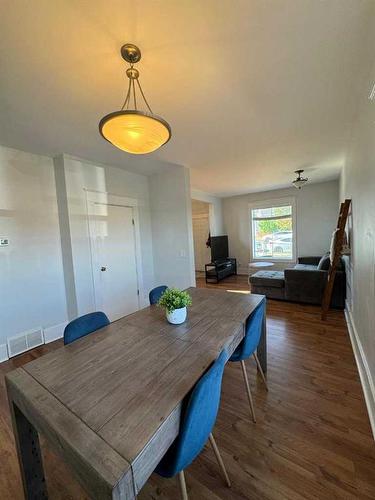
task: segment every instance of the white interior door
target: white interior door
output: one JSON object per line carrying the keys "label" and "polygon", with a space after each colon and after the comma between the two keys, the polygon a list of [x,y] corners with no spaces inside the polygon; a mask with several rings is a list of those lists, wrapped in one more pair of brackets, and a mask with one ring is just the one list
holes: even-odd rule
{"label": "white interior door", "polygon": [[139,309],[139,301],[137,271],[136,248],[133,208],[129,207],[98,203],[90,203],[90,229],[92,245],[94,286],[96,307],[106,313],[111,321],[118,319]]}
{"label": "white interior door", "polygon": [[196,271],[204,271],[205,265],[211,261],[211,254],[210,250],[206,245],[210,229],[209,223],[209,219],[208,214],[206,218],[201,216],[193,218],[193,231],[194,245],[195,267]]}

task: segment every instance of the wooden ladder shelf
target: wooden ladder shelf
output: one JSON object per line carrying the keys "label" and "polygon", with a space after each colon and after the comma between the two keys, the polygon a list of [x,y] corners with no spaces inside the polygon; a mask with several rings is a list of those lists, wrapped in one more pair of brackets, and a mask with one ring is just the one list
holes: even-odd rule
{"label": "wooden ladder shelf", "polygon": [[322,303],[322,308],[321,319],[326,320],[331,301],[337,267],[340,261],[345,240],[345,229],[350,207],[351,201],[350,199],[346,199],[341,205],[335,234],[335,238],[333,254],[333,258],[331,257],[326,286],[324,292]]}

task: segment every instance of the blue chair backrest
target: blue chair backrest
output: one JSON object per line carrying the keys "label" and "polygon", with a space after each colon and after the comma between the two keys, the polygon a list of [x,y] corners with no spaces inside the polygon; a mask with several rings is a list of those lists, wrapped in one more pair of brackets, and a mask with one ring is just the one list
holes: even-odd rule
{"label": "blue chair backrest", "polygon": [[186,406],[182,414],[179,434],[157,467],[156,472],[164,477],[172,477],[189,465],[201,451],[206,443],[215,423],[219,407],[223,372],[227,356],[224,350],[217,359],[196,384],[186,402]]}
{"label": "blue chair backrest", "polygon": [[257,347],[259,343],[262,331],[262,327],[263,317],[265,312],[266,302],[264,299],[259,306],[253,312],[247,320],[246,325],[246,329],[245,336],[235,353],[237,360],[244,360],[248,358],[253,354]]}
{"label": "blue chair backrest", "polygon": [[160,298],[163,293],[168,287],[164,285],[161,285],[151,290],[149,294],[149,299],[150,305],[156,304]]}
{"label": "blue chair backrest", "polygon": [[82,316],[77,318],[69,323],[66,327],[64,331],[64,346],[101,328],[106,326],[110,324],[108,317],[102,312],[94,312]]}

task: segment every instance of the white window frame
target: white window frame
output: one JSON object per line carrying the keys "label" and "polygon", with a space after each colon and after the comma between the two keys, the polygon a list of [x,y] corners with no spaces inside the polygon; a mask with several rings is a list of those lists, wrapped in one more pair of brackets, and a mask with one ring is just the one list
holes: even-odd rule
{"label": "white window frame", "polygon": [[[250,237],[249,241],[250,245],[250,259],[254,262],[259,262],[261,261],[279,263],[295,263],[297,259],[297,226],[296,203],[296,198],[292,196],[293,197],[287,197],[263,200],[258,202],[249,203],[249,215]],[[292,220],[293,234],[292,255],[292,259],[277,259],[270,257],[264,257],[258,258],[254,256],[253,247],[253,237],[252,210],[257,209],[276,207],[280,207],[283,206],[292,206]]]}

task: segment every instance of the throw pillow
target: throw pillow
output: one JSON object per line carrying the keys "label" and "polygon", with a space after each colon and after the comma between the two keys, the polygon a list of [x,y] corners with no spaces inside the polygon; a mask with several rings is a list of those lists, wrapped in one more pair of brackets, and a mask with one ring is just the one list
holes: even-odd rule
{"label": "throw pillow", "polygon": [[338,229],[336,229],[332,234],[331,242],[330,247],[330,257],[332,263],[334,256],[334,254],[335,246]]}
{"label": "throw pillow", "polygon": [[330,263],[330,254],[328,251],[327,253],[323,255],[318,264],[317,270],[323,270],[327,271],[329,269]]}

